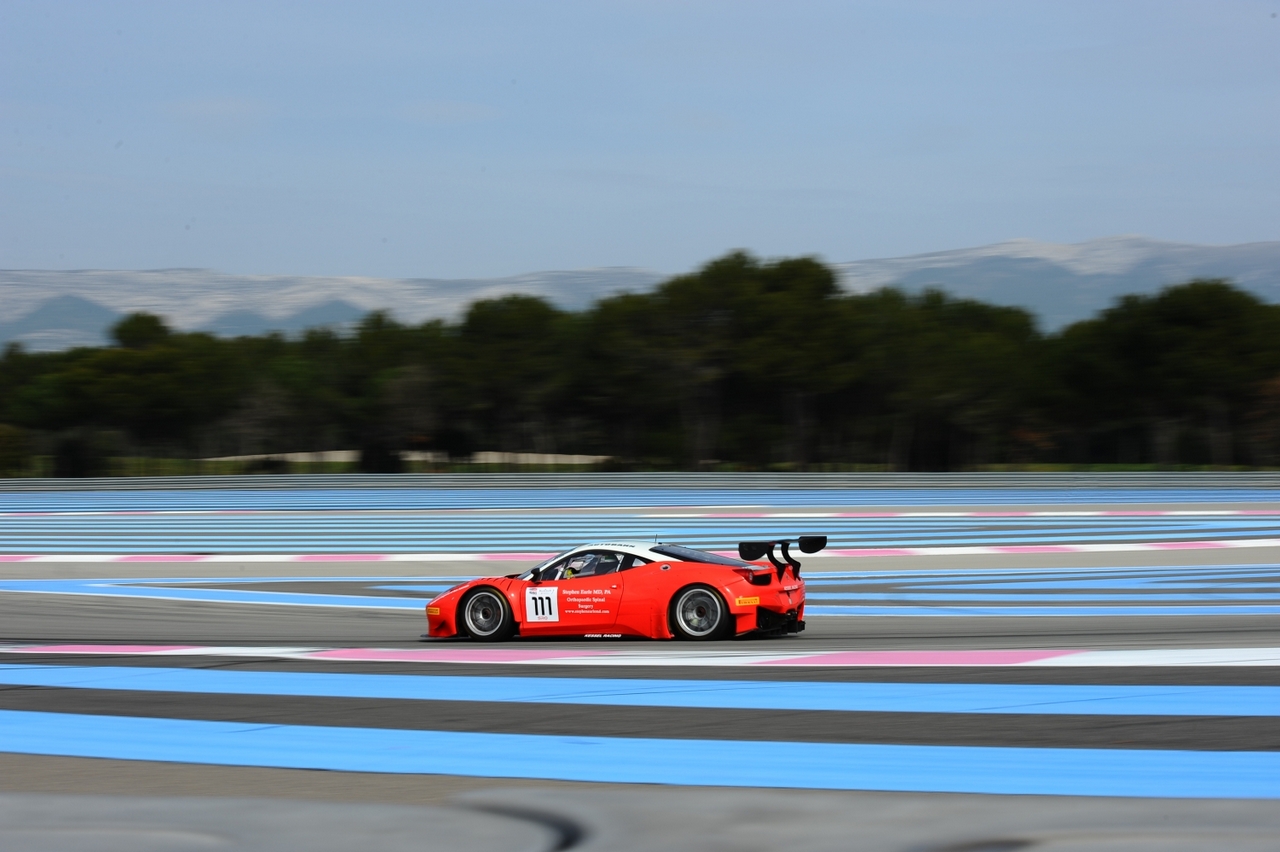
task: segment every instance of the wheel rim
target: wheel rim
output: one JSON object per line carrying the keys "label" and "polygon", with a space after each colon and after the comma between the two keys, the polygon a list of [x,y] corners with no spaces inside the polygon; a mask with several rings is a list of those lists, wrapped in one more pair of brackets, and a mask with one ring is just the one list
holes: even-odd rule
{"label": "wheel rim", "polygon": [[701,637],[709,635],[717,629],[722,619],[722,610],[720,600],[715,594],[703,589],[692,589],[682,595],[677,604],[677,615],[681,626],[689,635]]}
{"label": "wheel rim", "polygon": [[486,636],[492,635],[498,631],[502,623],[504,614],[503,602],[494,594],[489,592],[481,592],[476,594],[468,601],[465,612],[466,623],[469,630],[473,635]]}

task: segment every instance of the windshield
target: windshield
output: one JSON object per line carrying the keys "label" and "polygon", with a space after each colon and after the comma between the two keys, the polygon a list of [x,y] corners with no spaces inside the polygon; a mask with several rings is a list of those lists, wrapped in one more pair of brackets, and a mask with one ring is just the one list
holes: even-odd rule
{"label": "windshield", "polygon": [[546,559],[532,568],[519,575],[519,579],[526,580],[531,579],[534,574],[545,567],[560,559],[572,551],[565,551],[556,554]]}
{"label": "windshield", "polygon": [[736,559],[678,545],[660,544],[650,547],[651,551],[671,558],[677,561],[704,563],[737,567],[746,566],[750,564]]}

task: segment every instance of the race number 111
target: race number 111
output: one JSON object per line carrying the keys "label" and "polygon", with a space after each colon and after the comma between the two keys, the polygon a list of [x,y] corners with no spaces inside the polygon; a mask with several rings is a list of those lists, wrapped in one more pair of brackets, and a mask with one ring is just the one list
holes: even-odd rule
{"label": "race number 111", "polygon": [[526,620],[530,622],[559,622],[558,601],[558,588],[552,587],[526,587],[525,600]]}

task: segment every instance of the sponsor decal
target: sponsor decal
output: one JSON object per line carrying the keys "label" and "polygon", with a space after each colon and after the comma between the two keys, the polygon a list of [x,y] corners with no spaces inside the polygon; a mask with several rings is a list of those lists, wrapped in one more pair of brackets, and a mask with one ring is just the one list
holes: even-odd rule
{"label": "sponsor decal", "polygon": [[564,602],[564,613],[570,615],[579,615],[594,616],[607,615],[612,612],[612,589],[583,589],[565,588]]}
{"label": "sponsor decal", "polygon": [[748,606],[759,605],[760,599],[757,595],[750,597],[740,597],[736,598],[736,606]]}
{"label": "sponsor decal", "polygon": [[525,595],[525,604],[526,622],[556,622],[560,621],[559,614],[558,595],[559,589],[553,586],[535,586],[526,588]]}
{"label": "sponsor decal", "polygon": [[623,634],[617,633],[605,633],[601,634],[595,633],[585,634],[583,638],[602,638],[606,639],[613,638],[621,638]]}
{"label": "sponsor decal", "polygon": [[427,615],[440,615],[441,611],[440,607],[428,606],[426,610]]}

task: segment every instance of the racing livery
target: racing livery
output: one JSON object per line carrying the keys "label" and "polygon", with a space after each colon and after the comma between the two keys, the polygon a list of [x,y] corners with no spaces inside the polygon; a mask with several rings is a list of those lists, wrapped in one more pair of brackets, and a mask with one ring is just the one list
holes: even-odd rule
{"label": "racing livery", "polygon": [[797,539],[741,542],[738,559],[672,544],[623,542],[583,545],[553,557],[523,573],[470,580],[446,591],[426,604],[429,637],[467,637],[480,641],[502,641],[517,636],[634,636],[660,639],[717,640],[755,632],[778,635],[804,631],[805,586],[799,563],[789,552],[793,542],[805,553],[814,553],[826,546],[826,536],[802,536]]}

